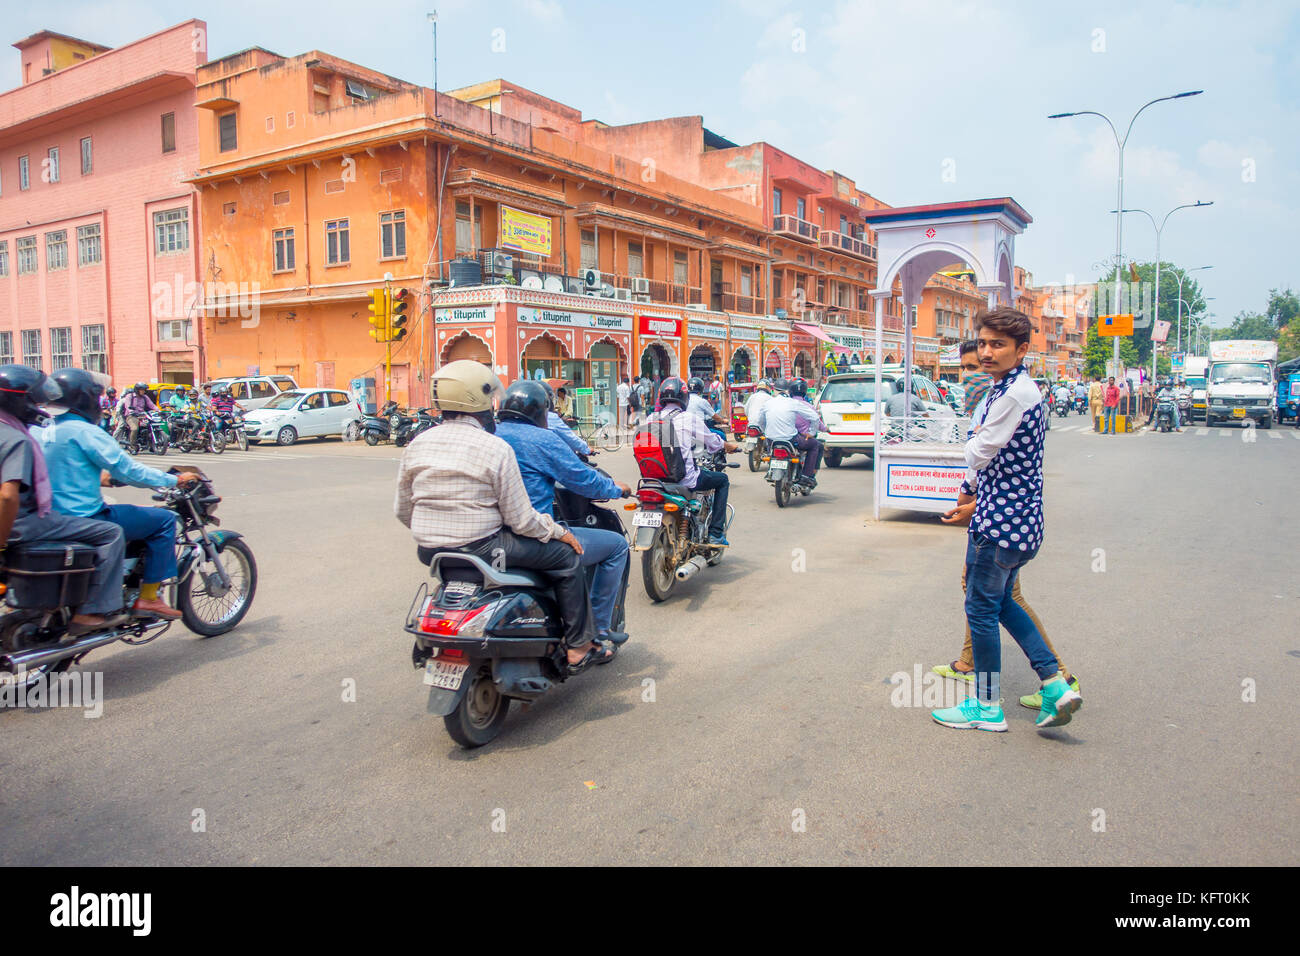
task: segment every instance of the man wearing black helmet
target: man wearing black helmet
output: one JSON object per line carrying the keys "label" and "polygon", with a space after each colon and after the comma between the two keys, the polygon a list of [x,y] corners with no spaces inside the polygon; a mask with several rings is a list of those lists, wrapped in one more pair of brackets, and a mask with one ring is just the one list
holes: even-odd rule
{"label": "man wearing black helmet", "polygon": [[[497,435],[508,443],[514,451],[524,485],[535,511],[554,517],[555,483],[560,483],[569,491],[590,499],[608,499],[630,496],[631,487],[607,477],[585,463],[554,433],[547,428],[547,397],[539,382],[521,379],[507,388],[498,413]],[[625,537],[612,531],[575,525],[568,528],[583,547],[579,562],[584,566],[595,566],[591,592],[591,605],[598,638],[623,643],[627,634],[611,632],[611,619],[628,558],[628,545]]]}
{"label": "man wearing black helmet", "polygon": [[704,396],[705,386],[704,380],[699,377],[691,377],[687,384],[689,395],[687,407],[687,411],[700,417],[712,431],[725,438],[725,432],[721,426],[726,424],[725,419]]}
{"label": "man wearing black helmet", "polygon": [[121,613],[124,542],[121,529],[109,522],[67,517],[52,510],[53,491],[41,444],[27,431],[27,426],[46,420],[39,405],[60,400],[61,390],[40,371],[22,365],[0,365],[0,558],[7,547],[41,543],[79,544],[96,550],[95,565],[86,601],[76,609],[68,630],[70,637],[109,627],[125,619]]}
{"label": "man wearing black helmet", "polygon": [[682,482],[686,487],[699,491],[715,491],[709,526],[709,543],[718,547],[727,547],[730,543],[725,539],[726,509],[729,492],[729,477],[723,472],[699,468],[693,456],[701,450],[735,452],[739,446],[710,430],[703,418],[686,410],[689,400],[686,386],[679,377],[669,377],[660,385],[658,396],[659,410],[649,417],[647,424],[671,419],[678,439],[682,446],[685,469],[685,477]]}
{"label": "man wearing black helmet", "polygon": [[137,447],[137,437],[140,424],[146,419],[149,412],[158,412],[158,407],[148,393],[146,384],[142,382],[137,382],[130,393],[123,400],[123,412],[129,431],[129,443],[133,448]]}
{"label": "man wearing black helmet", "polygon": [[778,394],[763,406],[752,424],[756,424],[770,441],[789,441],[805,452],[799,482],[814,488],[817,484],[815,475],[821,459],[823,446],[816,436],[821,426],[820,416],[806,400],[807,390],[806,382],[801,378],[785,382],[786,394]]}
{"label": "man wearing black helmet", "polygon": [[161,583],[176,576],[175,513],[167,509],[120,504],[107,505],[102,498],[101,477],[105,471],[115,480],[136,487],[169,488],[196,482],[197,474],[171,475],[135,462],[113,439],[91,424],[103,386],[95,374],[75,367],[55,371],[51,377],[63,394],[57,403],[66,410],[48,427],[33,432],[41,442],[52,478],[54,509],[61,514],[110,522],[120,527],[127,542],[141,541],[145,543],[140,594],[132,609],[135,613],[172,619],[181,617],[180,612],[159,598]]}

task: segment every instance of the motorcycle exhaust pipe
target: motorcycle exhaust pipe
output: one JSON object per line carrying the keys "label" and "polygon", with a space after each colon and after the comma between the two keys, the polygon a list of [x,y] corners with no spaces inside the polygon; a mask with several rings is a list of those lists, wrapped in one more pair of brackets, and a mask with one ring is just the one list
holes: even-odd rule
{"label": "motorcycle exhaust pipe", "polygon": [[[51,647],[20,651],[0,656],[0,667],[15,673],[54,663],[69,657],[79,656],[89,651],[115,642],[125,636],[134,636],[134,628],[121,628],[106,632],[90,634],[66,644],[61,644]],[[144,633],[171,625],[171,620],[157,620],[144,625]]]}
{"label": "motorcycle exhaust pipe", "polygon": [[678,580],[683,581],[689,580],[693,576],[707,566],[707,561],[704,557],[696,555],[677,568],[675,573]]}

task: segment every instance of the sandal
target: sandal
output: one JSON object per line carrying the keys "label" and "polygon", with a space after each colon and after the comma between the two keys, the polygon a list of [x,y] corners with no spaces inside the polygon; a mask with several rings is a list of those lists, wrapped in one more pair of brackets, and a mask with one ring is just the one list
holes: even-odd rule
{"label": "sandal", "polygon": [[568,663],[568,675],[573,676],[582,672],[591,666],[606,662],[614,656],[613,652],[605,654],[605,646],[597,642],[593,642],[594,646],[578,663]]}

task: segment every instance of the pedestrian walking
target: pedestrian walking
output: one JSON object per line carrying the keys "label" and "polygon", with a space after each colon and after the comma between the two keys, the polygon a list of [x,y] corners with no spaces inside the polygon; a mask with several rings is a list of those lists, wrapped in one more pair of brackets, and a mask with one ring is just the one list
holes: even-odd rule
{"label": "pedestrian walking", "polygon": [[1001,642],[999,624],[1005,625],[1042,681],[1037,727],[1053,727],[1068,723],[1083,701],[1079,693],[1070,687],[1057,660],[1033,620],[1012,597],[1020,569],[1037,555],[1043,539],[1042,468],[1047,409],[1023,362],[1028,351],[1032,325],[1027,315],[1005,306],[976,317],[981,368],[993,376],[994,384],[985,398],[964,453],[970,470],[962,485],[957,507],[944,516],[956,519],[960,507],[973,504],[967,542],[965,610],[972,637],[975,694],[956,707],[932,711],[932,719],[955,729],[1007,730],[1000,700]]}
{"label": "pedestrian walking", "polygon": [[1111,375],[1103,393],[1103,425],[1101,434],[1115,434],[1116,416],[1120,402],[1121,393],[1115,382],[1115,378]]}
{"label": "pedestrian walking", "polygon": [[1090,417],[1094,431],[1100,431],[1104,396],[1104,389],[1100,377],[1094,376],[1088,387],[1087,397]]}
{"label": "pedestrian walking", "polygon": [[626,429],[628,420],[629,396],[631,388],[628,378],[624,376],[617,386],[618,422],[618,427],[620,431]]}
{"label": "pedestrian walking", "polygon": [[641,415],[641,410],[643,406],[639,377],[634,377],[628,395],[629,423],[629,427],[634,427],[639,423]]}

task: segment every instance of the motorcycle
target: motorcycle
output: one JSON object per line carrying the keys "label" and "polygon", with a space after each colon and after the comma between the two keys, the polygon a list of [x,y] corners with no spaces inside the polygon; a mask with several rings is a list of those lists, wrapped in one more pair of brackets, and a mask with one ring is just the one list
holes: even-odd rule
{"label": "motorcycle", "polygon": [[1180,421],[1186,423],[1192,421],[1192,401],[1190,393],[1178,394],[1177,401]]}
{"label": "motorcycle", "polygon": [[1082,415],[1086,415],[1088,410],[1087,397],[1077,396],[1073,400],[1073,408],[1076,413]]}
{"label": "motorcycle", "polygon": [[226,438],[224,433],[217,425],[212,414],[205,410],[197,412],[177,412],[173,419],[171,444],[183,453],[199,451],[222,454],[226,446]]}
{"label": "motorcycle", "polygon": [[[499,735],[513,700],[530,703],[569,677],[562,618],[552,590],[543,575],[526,569],[500,570],[478,557],[454,552],[438,552],[430,560],[431,585],[422,583],[411,605],[404,629],[416,638],[411,658],[415,668],[424,670],[424,684],[430,687],[427,712],[443,717],[446,731],[457,744],[466,749],[484,746]],[[555,520],[627,534],[620,517],[613,511],[564,489],[556,488]],[[626,568],[611,619],[612,630],[625,631],[625,607],[628,576]],[[596,568],[591,566],[584,568],[589,590]]]}
{"label": "motorcycle", "polygon": [[1058,416],[1063,418],[1068,416],[1070,409],[1070,402],[1064,398],[1058,398],[1054,400],[1053,409]]}
{"label": "motorcycle", "polygon": [[142,447],[159,456],[166,456],[170,443],[170,436],[167,424],[159,412],[149,412],[141,421],[137,430],[136,442],[132,444],[130,440],[130,427],[125,421],[118,425],[113,436],[120,446],[130,454],[138,454]]}
{"label": "motorcycle", "polygon": [[770,455],[763,460],[768,461],[766,480],[773,485],[776,502],[779,508],[788,505],[792,497],[798,495],[808,496],[814,489],[794,477],[801,474],[801,459],[799,449],[789,440],[775,440],[770,442]]}
{"label": "motorcycle", "polygon": [[398,404],[394,401],[389,401],[383,407],[378,415],[364,415],[360,424],[361,435],[367,445],[375,446],[382,441],[390,439],[401,424],[404,417],[398,411]]}
{"label": "motorcycle", "polygon": [[441,424],[441,418],[432,416],[430,408],[419,408],[415,417],[407,416],[401,416],[399,421],[394,430],[393,435],[394,444],[398,447],[403,447],[424,431]]}
{"label": "motorcycle", "polygon": [[1163,398],[1158,401],[1156,412],[1156,425],[1161,432],[1170,432],[1174,427],[1174,411],[1175,405],[1173,400],[1168,398]]}
{"label": "motorcycle", "polygon": [[[689,580],[706,566],[716,566],[722,559],[725,549],[708,545],[708,532],[714,496],[712,491],[699,492],[676,483],[654,478],[641,478],[636,493],[637,503],[632,505],[634,537],[632,550],[642,553],[643,582],[648,596],[657,603],[667,600],[675,584]],[[722,452],[697,456],[697,466],[710,469],[739,468],[739,463],[727,463]],[[734,508],[728,503],[725,530],[734,518]]]}
{"label": "motorcycle", "polygon": [[744,434],[742,450],[746,453],[748,460],[748,467],[751,472],[756,472],[760,470],[761,463],[769,452],[767,441],[758,426],[751,425],[746,427]]}
{"label": "motorcycle", "polygon": [[[0,680],[26,684],[53,673],[62,673],[96,649],[119,641],[134,646],[152,642],[173,622],[147,614],[106,630],[73,637],[66,636],[75,607],[85,600],[94,566],[95,549],[75,545],[34,543],[9,547],[0,574],[6,601],[0,617]],[[177,514],[177,578],[168,589],[186,627],[204,638],[232,631],[246,616],[256,592],[257,568],[253,554],[239,532],[206,529],[220,523],[214,514],[220,501],[209,479],[200,473],[200,480],[188,488],[171,488],[152,497]],[[127,545],[123,577],[123,607],[131,607],[139,596],[145,547],[142,541]]]}
{"label": "motorcycle", "polygon": [[247,451],[249,446],[244,417],[237,413],[219,413],[215,413],[215,425],[226,445],[238,444],[242,451]]}

